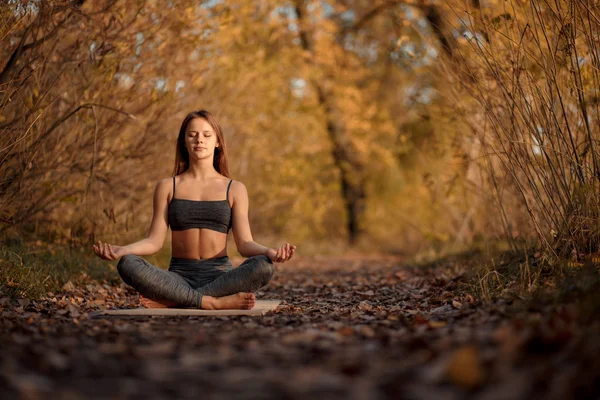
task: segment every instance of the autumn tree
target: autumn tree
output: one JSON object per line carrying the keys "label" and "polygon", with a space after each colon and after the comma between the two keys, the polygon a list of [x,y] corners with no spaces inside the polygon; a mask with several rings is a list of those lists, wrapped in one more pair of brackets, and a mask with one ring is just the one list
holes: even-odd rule
{"label": "autumn tree", "polygon": [[58,237],[81,237],[95,233],[97,226],[107,225],[101,220],[116,222],[117,217],[130,224],[135,213],[121,201],[123,197],[136,198],[148,187],[139,177],[147,173],[148,161],[154,158],[164,139],[157,133],[161,116],[173,100],[176,83],[165,79],[169,74],[169,67],[163,60],[170,58],[168,42],[176,40],[180,49],[187,50],[185,37],[188,20],[197,16],[186,13],[185,3],[165,9],[153,2],[114,2],[31,1],[4,3],[0,11],[3,15],[0,81],[0,176],[1,231],[58,233]]}

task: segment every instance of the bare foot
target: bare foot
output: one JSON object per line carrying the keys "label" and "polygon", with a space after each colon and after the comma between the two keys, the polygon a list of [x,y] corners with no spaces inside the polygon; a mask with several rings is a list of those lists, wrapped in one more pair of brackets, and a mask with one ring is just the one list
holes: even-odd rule
{"label": "bare foot", "polygon": [[241,292],[232,295],[220,297],[203,296],[202,303],[202,309],[209,309],[220,310],[227,309],[237,309],[248,310],[253,308],[255,304],[255,295],[252,293]]}
{"label": "bare foot", "polygon": [[140,303],[143,307],[148,308],[166,308],[173,307],[177,304],[176,303],[167,301],[157,300],[153,300],[143,296],[141,293],[139,296]]}

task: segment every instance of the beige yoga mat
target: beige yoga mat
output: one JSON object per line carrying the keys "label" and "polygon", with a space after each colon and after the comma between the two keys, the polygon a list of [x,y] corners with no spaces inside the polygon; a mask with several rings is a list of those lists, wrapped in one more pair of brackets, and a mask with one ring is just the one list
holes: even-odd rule
{"label": "beige yoga mat", "polygon": [[256,300],[255,306],[250,310],[209,310],[186,308],[149,308],[122,309],[100,310],[89,313],[89,317],[94,318],[105,316],[231,316],[240,315],[259,316],[264,315],[269,311],[275,310],[282,300]]}

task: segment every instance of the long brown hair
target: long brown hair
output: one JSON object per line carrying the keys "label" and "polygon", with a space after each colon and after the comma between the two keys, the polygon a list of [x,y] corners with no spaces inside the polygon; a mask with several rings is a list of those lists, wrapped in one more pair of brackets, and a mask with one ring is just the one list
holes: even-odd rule
{"label": "long brown hair", "polygon": [[214,130],[217,136],[217,142],[220,146],[215,148],[213,164],[215,170],[224,176],[230,178],[227,159],[227,151],[221,127],[217,120],[209,111],[203,110],[190,112],[184,119],[180,129],[176,144],[176,157],[173,175],[178,175],[186,171],[189,167],[189,153],[185,145],[185,137],[187,124],[194,118],[201,118],[207,121]]}

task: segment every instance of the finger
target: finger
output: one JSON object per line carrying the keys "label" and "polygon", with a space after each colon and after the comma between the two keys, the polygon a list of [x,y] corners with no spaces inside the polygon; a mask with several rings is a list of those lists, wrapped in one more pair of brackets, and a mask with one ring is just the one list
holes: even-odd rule
{"label": "finger", "polygon": [[118,258],[118,257],[115,252],[115,248],[114,250],[113,245],[110,245],[111,256],[113,257],[113,260]]}
{"label": "finger", "polygon": [[287,249],[285,245],[283,246],[282,247],[282,261],[285,261],[287,258]]}
{"label": "finger", "polygon": [[289,243],[286,243],[284,246],[284,257],[286,260],[289,256],[290,249],[289,247]]}
{"label": "finger", "polygon": [[290,260],[293,256],[295,252],[295,246],[291,245],[290,244],[290,249],[289,251],[287,260]]}
{"label": "finger", "polygon": [[117,253],[118,250],[114,248],[118,246],[111,246],[111,252],[114,258],[114,259],[118,259],[120,257]]}
{"label": "finger", "polygon": [[104,246],[103,246],[99,248],[99,256],[103,259],[105,259]]}
{"label": "finger", "polygon": [[109,245],[108,250],[109,248],[109,253],[111,260],[115,260],[117,257],[114,252],[112,245]]}
{"label": "finger", "polygon": [[103,252],[103,256],[104,254],[105,259],[108,259],[109,254],[108,243],[104,243]]}

